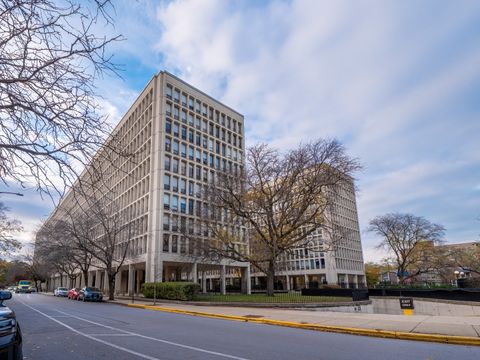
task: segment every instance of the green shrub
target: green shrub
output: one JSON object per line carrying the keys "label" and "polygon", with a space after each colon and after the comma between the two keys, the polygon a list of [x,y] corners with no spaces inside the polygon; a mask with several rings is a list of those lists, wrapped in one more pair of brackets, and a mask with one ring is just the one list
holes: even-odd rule
{"label": "green shrub", "polygon": [[323,284],[319,287],[322,289],[341,289],[342,287],[336,284]]}
{"label": "green shrub", "polygon": [[183,300],[192,300],[196,294],[200,289],[200,285],[195,283],[187,282],[163,282],[161,283],[144,283],[142,286],[142,291],[143,295],[147,298],[154,298],[154,285],[156,288],[156,299]]}

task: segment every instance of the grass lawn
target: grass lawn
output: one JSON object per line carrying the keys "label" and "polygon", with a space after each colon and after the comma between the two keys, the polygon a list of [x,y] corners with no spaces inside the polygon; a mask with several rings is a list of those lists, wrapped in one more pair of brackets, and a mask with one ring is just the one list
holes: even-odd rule
{"label": "grass lawn", "polygon": [[279,293],[271,297],[264,294],[253,294],[249,295],[243,294],[229,294],[225,295],[215,294],[199,294],[195,296],[194,301],[228,302],[238,302],[261,303],[311,303],[334,302],[341,302],[352,301],[351,297],[318,296],[303,296],[298,293]]}

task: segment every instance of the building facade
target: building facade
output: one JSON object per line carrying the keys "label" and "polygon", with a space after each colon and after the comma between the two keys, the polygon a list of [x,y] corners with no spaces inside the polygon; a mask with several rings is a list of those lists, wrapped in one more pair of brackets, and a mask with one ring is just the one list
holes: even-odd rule
{"label": "building facade", "polygon": [[[115,281],[115,291],[120,294],[138,292],[143,282],[189,280],[202,283],[205,289],[207,272],[217,271],[220,275],[220,288],[225,291],[225,274],[236,268],[244,280],[249,278],[249,264],[227,261],[215,264],[200,262],[192,256],[193,250],[186,234],[206,238],[197,219],[206,205],[201,198],[201,190],[219,170],[240,173],[244,164],[244,116],[167,72],[162,72],[154,76],[115,128],[111,137],[121,142],[127,151],[140,153],[140,158],[132,164],[112,155],[115,167],[106,169],[108,176],[106,189],[113,194],[115,208],[121,213],[125,213],[128,220],[140,224],[134,234],[125,234],[124,245],[128,245],[127,257]],[[86,284],[82,284],[80,275],[76,286],[91,285],[107,290],[106,274],[99,268],[92,267]],[[74,191],[70,190],[47,221],[53,221],[63,216],[64,210],[75,206]],[[51,288],[66,284],[65,278],[58,275],[51,282]],[[243,290],[248,293],[250,281],[243,281]],[[107,146],[100,151],[109,151]]]}

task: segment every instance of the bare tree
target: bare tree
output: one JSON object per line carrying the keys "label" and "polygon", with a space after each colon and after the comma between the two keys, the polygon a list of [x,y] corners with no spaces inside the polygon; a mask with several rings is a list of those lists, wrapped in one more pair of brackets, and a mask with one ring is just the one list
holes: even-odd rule
{"label": "bare tree", "polygon": [[[360,168],[358,161],[348,156],[340,142],[322,139],[315,142],[299,145],[296,149],[282,153],[264,144],[257,145],[247,149],[246,168],[240,173],[217,172],[215,178],[204,191],[204,207],[201,213],[201,221],[187,231],[189,242],[195,244],[194,255],[218,260],[227,259],[251,263],[255,269],[267,275],[267,295],[273,295],[275,275],[279,259],[298,247],[309,247],[312,243],[312,236],[318,231],[328,232],[335,237],[340,238],[340,233],[329,217],[336,193],[343,187],[353,187],[352,174]],[[322,251],[327,251],[329,247],[328,241],[324,238]]]}
{"label": "bare tree", "polygon": [[47,225],[43,225],[36,234],[35,243],[35,251],[32,260],[37,264],[48,266],[50,274],[57,273],[63,275],[67,275],[68,279],[70,280],[68,284],[63,284],[63,279],[61,276],[61,286],[72,286],[78,275],[78,271],[76,263],[72,261],[74,251],[75,251],[67,228],[63,222],[55,222]]}
{"label": "bare tree", "polygon": [[19,220],[9,218],[7,214],[9,210],[1,201],[0,203],[0,255],[12,252],[21,248],[20,242],[13,237],[13,234],[17,233],[23,230],[23,228]]}
{"label": "bare tree", "polygon": [[104,141],[110,132],[107,118],[99,113],[99,99],[96,94],[95,81],[99,76],[117,69],[107,51],[107,46],[122,37],[96,35],[96,29],[101,22],[111,23],[112,19],[109,14],[112,9],[111,0],[93,0],[84,2],[72,0],[16,0],[0,0],[0,180],[7,184],[12,181],[25,185],[33,185],[42,193],[52,194],[52,189],[62,195],[66,187],[73,182]]}
{"label": "bare tree", "polygon": [[391,253],[396,264],[400,283],[404,284],[405,280],[421,273],[431,271],[431,266],[434,262],[421,260],[432,252],[434,245],[440,243],[444,237],[445,228],[441,225],[432,223],[424,218],[410,214],[391,213],[374,218],[370,221],[368,231],[375,233],[383,239],[377,247],[385,249]]}
{"label": "bare tree", "polygon": [[88,206],[84,207],[79,214],[77,211],[70,219],[70,224],[72,232],[77,239],[77,244],[81,250],[90,255],[95,265],[103,267],[107,271],[109,292],[109,299],[114,301],[115,278],[126,258],[129,250],[129,240],[138,233],[143,224],[142,220],[138,219],[133,219],[131,215],[125,212],[120,212],[115,207],[113,202],[104,195],[100,198],[92,195],[88,200]]}

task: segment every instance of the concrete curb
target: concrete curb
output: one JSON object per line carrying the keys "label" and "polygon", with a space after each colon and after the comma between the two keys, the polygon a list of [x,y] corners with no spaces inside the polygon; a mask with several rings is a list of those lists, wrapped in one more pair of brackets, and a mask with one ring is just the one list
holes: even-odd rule
{"label": "concrete curb", "polygon": [[253,318],[242,316],[238,316],[210,313],[186,310],[149,305],[133,304],[127,304],[127,306],[135,308],[166,312],[173,313],[196,316],[229,320],[281,326],[310,330],[330,332],[364,336],[409,340],[441,343],[463,345],[480,346],[480,338],[460,336],[417,333],[412,333],[374,329],[353,328],[349,327],[336,326],[291,322],[287,321],[259,318]]}
{"label": "concrete curb", "polygon": [[[243,302],[231,302],[209,301],[183,301],[177,300],[157,299],[157,302],[160,302],[164,304],[174,304],[194,306],[226,307],[249,308],[288,309],[309,309],[324,308],[350,306],[367,305],[372,304],[372,300],[337,302],[305,303],[265,303]],[[136,301],[153,303],[153,299],[147,298],[136,298]],[[120,296],[116,296],[115,299],[118,300],[131,301],[131,297]]]}

